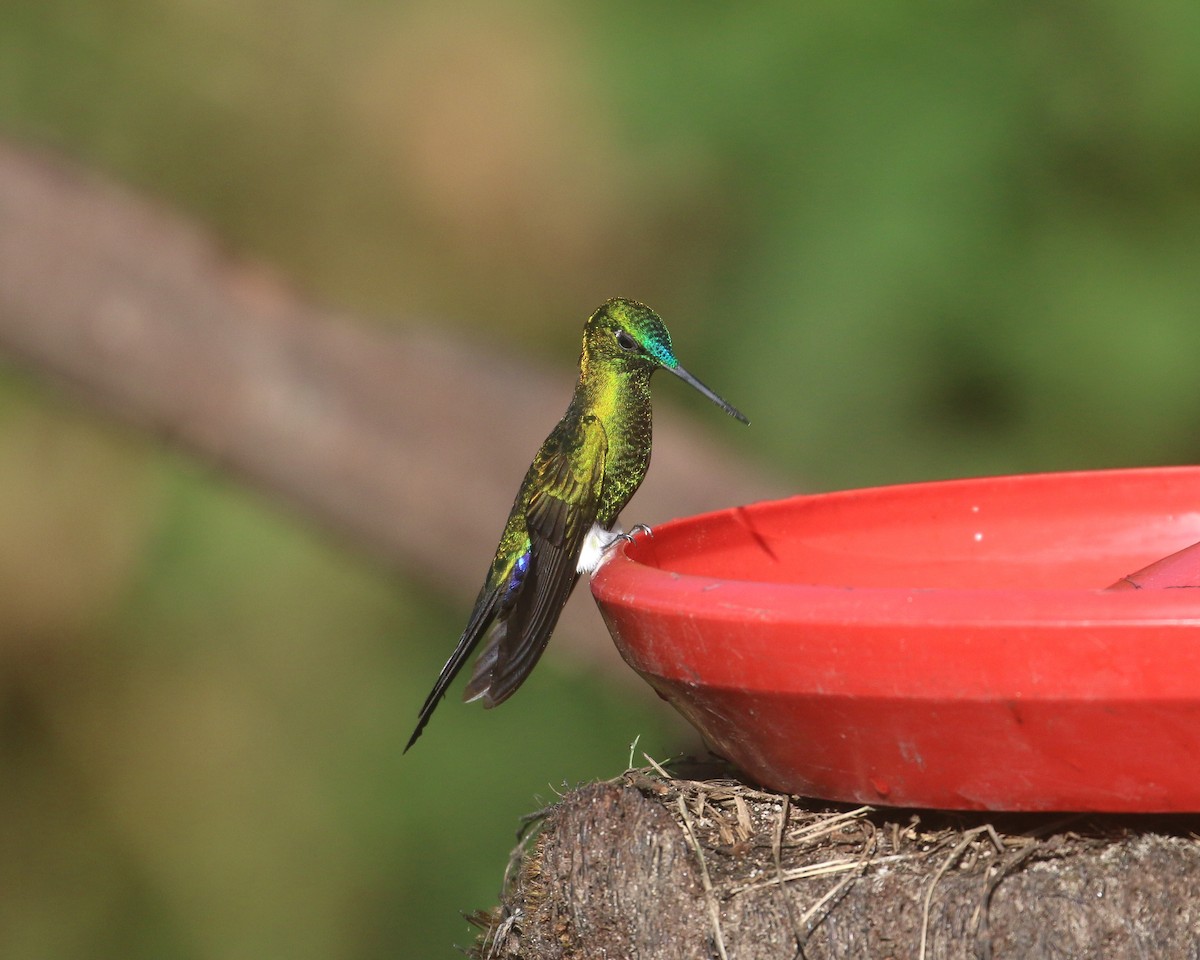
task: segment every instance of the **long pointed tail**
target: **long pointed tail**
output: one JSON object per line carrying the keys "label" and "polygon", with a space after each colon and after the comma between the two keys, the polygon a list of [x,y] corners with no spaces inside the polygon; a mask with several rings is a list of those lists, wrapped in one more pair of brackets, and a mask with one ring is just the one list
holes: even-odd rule
{"label": "long pointed tail", "polygon": [[421,708],[417,725],[404,749],[405,754],[419,738],[438,704],[444,696],[448,688],[470,655],[479,637],[471,637],[465,633],[448,661],[444,665],[433,688]]}
{"label": "long pointed tail", "polygon": [[432,689],[421,708],[417,725],[404,749],[405,754],[421,735],[433,712],[483,636],[493,624],[496,612],[496,591],[480,598],[470,620],[453,652],[444,665]]}

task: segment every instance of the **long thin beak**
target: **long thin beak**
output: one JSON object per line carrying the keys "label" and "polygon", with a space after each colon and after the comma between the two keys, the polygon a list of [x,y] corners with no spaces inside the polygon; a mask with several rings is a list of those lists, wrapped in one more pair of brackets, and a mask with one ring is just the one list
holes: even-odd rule
{"label": "long thin beak", "polygon": [[728,414],[743,423],[748,425],[749,421],[747,417],[679,365],[672,367],[667,367],[668,370],[690,385],[718,406]]}

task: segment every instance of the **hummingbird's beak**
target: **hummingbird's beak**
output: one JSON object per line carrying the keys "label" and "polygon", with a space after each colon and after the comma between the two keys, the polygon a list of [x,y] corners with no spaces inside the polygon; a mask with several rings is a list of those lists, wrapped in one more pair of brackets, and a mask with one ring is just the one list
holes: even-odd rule
{"label": "hummingbird's beak", "polygon": [[728,414],[743,423],[748,425],[749,421],[747,417],[696,378],[686,371],[682,366],[676,365],[667,369],[713,402]]}

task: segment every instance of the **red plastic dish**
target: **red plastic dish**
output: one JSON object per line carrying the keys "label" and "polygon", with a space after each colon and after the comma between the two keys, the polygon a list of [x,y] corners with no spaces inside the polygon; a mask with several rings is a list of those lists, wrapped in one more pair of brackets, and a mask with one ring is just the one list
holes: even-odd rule
{"label": "red plastic dish", "polygon": [[959,809],[1119,811],[1200,811],[1200,591],[1185,589],[1105,591],[1117,579],[1200,539],[1200,468],[1186,467],[999,477],[855,490],[757,504],[666,523],[621,548],[593,577],[592,590],[623,658],[702,733],[710,745],[762,784],[793,793],[854,802]]}

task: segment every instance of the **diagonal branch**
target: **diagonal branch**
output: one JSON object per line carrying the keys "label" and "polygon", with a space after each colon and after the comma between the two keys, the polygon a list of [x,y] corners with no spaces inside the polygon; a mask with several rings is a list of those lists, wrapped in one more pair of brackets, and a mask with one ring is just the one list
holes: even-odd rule
{"label": "diagonal branch", "polygon": [[[206,232],[124,189],[62,161],[0,142],[0,352],[50,380],[65,384],[84,400],[220,465],[358,545],[468,602],[475,593],[518,482],[533,451],[566,404],[573,381],[572,362],[552,376],[424,325],[385,328],[304,303],[260,267],[229,262]],[[728,455],[679,417],[664,411],[659,418],[654,467],[627,520],[654,521],[769,495],[775,485]],[[579,632],[581,603],[563,629]]]}

